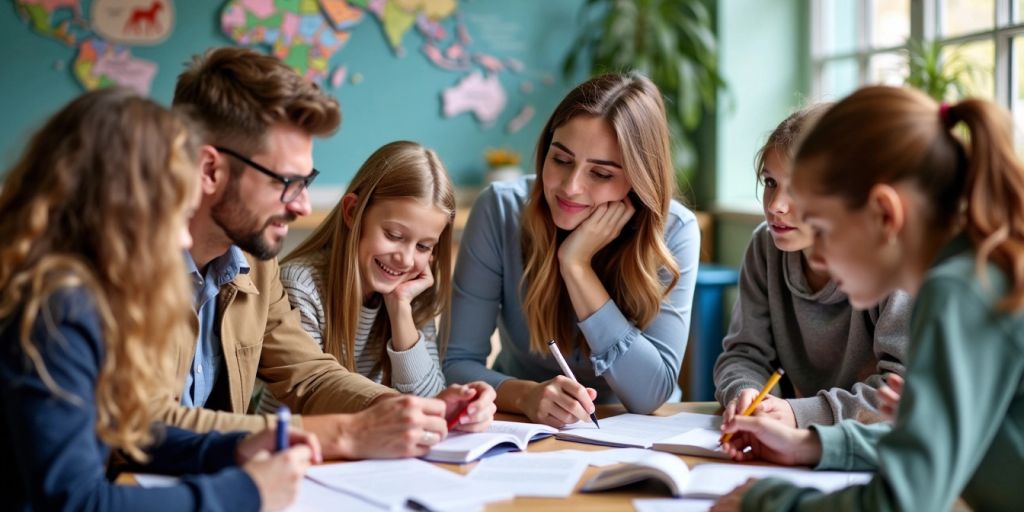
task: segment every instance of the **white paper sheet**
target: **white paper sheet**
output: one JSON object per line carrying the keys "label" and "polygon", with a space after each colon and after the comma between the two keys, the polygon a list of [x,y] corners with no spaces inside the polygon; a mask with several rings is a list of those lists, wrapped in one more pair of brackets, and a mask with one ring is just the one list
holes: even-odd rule
{"label": "white paper sheet", "polygon": [[605,449],[589,451],[569,449],[547,452],[540,452],[544,454],[555,454],[571,456],[580,460],[584,461],[591,466],[602,467],[619,463],[625,463],[634,462],[650,456],[651,452],[645,449],[639,448],[610,448]]}
{"label": "white paper sheet", "polygon": [[329,488],[307,478],[303,478],[298,495],[294,503],[284,511],[289,512],[318,512],[334,510],[375,512],[388,510],[387,509],[352,495]]}
{"label": "white paper sheet", "polygon": [[751,478],[781,478],[801,487],[813,487],[826,493],[853,485],[867,483],[874,474],[863,472],[844,472],[814,471],[809,469],[731,464],[700,464],[691,469],[686,494],[697,496],[720,496],[726,494]]}
{"label": "white paper sheet", "polygon": [[572,441],[592,442],[614,446],[626,446],[648,448],[655,442],[668,437],[697,428],[717,429],[721,422],[719,416],[690,413],[681,413],[666,417],[632,414],[626,413],[601,420],[599,428],[589,423],[577,423],[565,427],[557,437]]}
{"label": "white paper sheet", "polygon": [[721,433],[718,429],[696,428],[689,431],[657,441],[652,445],[653,449],[672,453],[726,459],[730,458],[720,444]]}
{"label": "white paper sheet", "polygon": [[679,498],[668,498],[664,499],[635,499],[632,503],[636,512],[707,512],[714,503],[714,500]]}
{"label": "white paper sheet", "polygon": [[401,459],[397,460],[365,461],[314,466],[307,473],[307,477],[330,488],[349,493],[381,506],[393,509],[401,508],[409,498],[425,504],[430,503],[432,509],[442,510],[470,508],[488,502],[513,498],[511,491],[497,486],[482,484],[417,459]]}
{"label": "white paper sheet", "polygon": [[495,485],[510,490],[517,496],[560,498],[570,496],[580,478],[587,467],[587,462],[576,455],[564,455],[548,452],[539,453],[511,453],[482,460],[467,477],[474,482],[484,485]]}

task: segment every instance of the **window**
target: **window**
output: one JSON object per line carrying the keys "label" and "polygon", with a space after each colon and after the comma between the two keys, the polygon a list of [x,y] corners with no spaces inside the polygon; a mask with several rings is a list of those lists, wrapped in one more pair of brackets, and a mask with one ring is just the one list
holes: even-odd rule
{"label": "window", "polygon": [[812,94],[815,98],[830,100],[838,99],[860,85],[873,83],[902,84],[908,73],[907,40],[939,42],[945,59],[956,58],[969,64],[965,87],[967,95],[993,99],[1010,108],[1024,98],[1024,79],[1018,71],[1024,58],[1020,53],[1024,46],[1024,0],[810,0],[812,27]]}
{"label": "window", "polygon": [[811,0],[812,40],[812,96],[821,100],[836,100],[851,92],[862,83],[902,84],[907,72],[906,44],[911,32],[911,0]]}
{"label": "window", "polygon": [[[947,62],[959,62],[968,68],[963,80],[963,95],[981,97],[996,101],[1011,110],[1017,127],[1024,127],[1024,23],[1024,0],[810,0],[812,64],[812,97],[818,100],[838,100],[862,84],[903,84],[909,72],[907,52],[909,41],[938,43],[942,57]],[[1018,129],[1018,149],[1024,148],[1024,142]],[[950,92],[947,99],[956,100],[955,93]]]}

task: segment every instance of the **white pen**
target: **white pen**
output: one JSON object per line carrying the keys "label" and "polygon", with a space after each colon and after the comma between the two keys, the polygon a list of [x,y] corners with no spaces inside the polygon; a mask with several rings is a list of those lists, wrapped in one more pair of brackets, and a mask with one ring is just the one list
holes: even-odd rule
{"label": "white pen", "polygon": [[[554,339],[550,339],[548,342],[548,347],[558,364],[561,368],[564,375],[575,382],[578,382],[561,353]],[[599,429],[600,427],[596,415],[596,411],[591,413],[590,414],[590,418]]]}

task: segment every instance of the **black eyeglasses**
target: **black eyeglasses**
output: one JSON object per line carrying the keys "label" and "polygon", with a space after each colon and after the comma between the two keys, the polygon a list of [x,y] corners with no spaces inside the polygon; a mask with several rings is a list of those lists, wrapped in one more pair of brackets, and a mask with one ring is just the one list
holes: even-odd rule
{"label": "black eyeglasses", "polygon": [[248,166],[261,173],[266,175],[283,184],[284,186],[280,200],[283,203],[289,203],[293,201],[300,195],[302,191],[308,188],[319,174],[319,171],[314,168],[308,176],[296,178],[292,177],[285,177],[255,162],[233,150],[224,147],[214,146],[216,150],[232,156]]}

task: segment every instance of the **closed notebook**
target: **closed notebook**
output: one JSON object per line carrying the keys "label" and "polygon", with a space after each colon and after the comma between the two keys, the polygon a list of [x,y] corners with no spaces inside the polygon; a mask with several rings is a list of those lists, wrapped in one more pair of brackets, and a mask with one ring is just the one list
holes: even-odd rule
{"label": "closed notebook", "polygon": [[724,495],[751,478],[780,478],[802,487],[812,487],[824,492],[829,492],[849,486],[869,482],[872,473],[816,471],[806,469],[734,464],[701,464],[691,469],[676,455],[653,453],[643,461],[615,466],[601,471],[585,483],[581,489],[584,493],[613,489],[648,480],[664,483],[672,496],[694,498],[716,498]]}
{"label": "closed notebook", "polygon": [[430,450],[423,458],[432,462],[467,463],[489,454],[502,453],[514,450],[526,450],[528,442],[550,436],[556,433],[557,429],[549,426],[540,424],[499,421],[493,421],[487,432],[473,433],[452,432],[446,439],[435,445]]}

